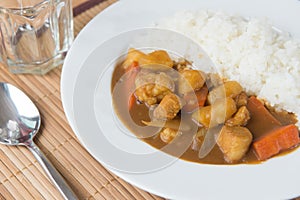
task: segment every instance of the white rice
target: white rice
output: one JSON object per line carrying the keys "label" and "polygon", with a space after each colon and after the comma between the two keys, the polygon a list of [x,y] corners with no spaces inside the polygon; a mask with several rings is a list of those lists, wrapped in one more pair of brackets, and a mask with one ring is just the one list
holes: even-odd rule
{"label": "white rice", "polygon": [[[294,39],[286,32],[276,31],[270,22],[266,19],[252,19],[246,20],[240,16],[233,15],[229,15],[225,13],[205,10],[195,12],[187,11],[182,11],[177,13],[173,16],[162,20],[157,26],[177,31],[186,35],[198,42],[211,58],[215,64],[222,76],[229,79],[238,81],[248,93],[257,95],[260,98],[265,100],[273,106],[280,109],[295,113],[299,120],[300,114],[300,42]],[[300,127],[300,121],[296,124]]]}

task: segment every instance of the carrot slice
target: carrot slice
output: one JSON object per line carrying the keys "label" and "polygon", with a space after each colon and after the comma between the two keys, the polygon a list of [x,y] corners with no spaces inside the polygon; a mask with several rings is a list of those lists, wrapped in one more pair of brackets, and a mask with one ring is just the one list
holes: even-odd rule
{"label": "carrot slice", "polygon": [[184,95],[184,97],[183,97],[186,103],[182,109],[185,112],[191,112],[199,107],[203,107],[205,104],[207,98],[208,92],[208,88],[205,86],[204,85],[201,89],[195,92],[189,92],[189,93]]}
{"label": "carrot slice", "polygon": [[285,126],[283,126],[273,130],[253,143],[253,147],[257,156],[259,160],[265,160],[279,153],[280,151],[288,149],[300,143],[299,133],[297,127],[293,124]]}
{"label": "carrot slice", "polygon": [[129,110],[131,110],[136,100],[134,93],[135,87],[135,79],[140,69],[139,66],[138,62],[135,62],[135,61],[127,68],[126,69],[124,88],[126,92],[127,90],[128,98],[127,96],[128,102],[128,106]]}
{"label": "carrot slice", "polygon": [[128,66],[125,70],[126,73],[136,71],[134,70],[139,70],[139,66],[138,62],[134,61],[133,61],[130,66]]}
{"label": "carrot slice", "polygon": [[282,125],[266,108],[262,102],[258,100],[255,96],[251,96],[248,100],[247,106],[246,106],[248,110],[250,113],[251,118],[248,122],[247,127],[251,132],[253,134],[254,138],[256,138],[260,137],[266,133],[270,132],[272,130],[282,126]]}
{"label": "carrot slice", "polygon": [[134,94],[131,94],[129,98],[128,105],[129,110],[130,110],[133,108],[135,101],[136,103],[136,98]]}

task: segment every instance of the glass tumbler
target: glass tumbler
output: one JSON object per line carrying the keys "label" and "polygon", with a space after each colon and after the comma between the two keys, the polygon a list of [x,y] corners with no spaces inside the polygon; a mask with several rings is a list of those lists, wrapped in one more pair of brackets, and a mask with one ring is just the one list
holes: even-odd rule
{"label": "glass tumbler", "polygon": [[73,18],[71,0],[0,0],[0,61],[13,73],[21,73],[44,74],[62,63],[68,50],[73,40]]}

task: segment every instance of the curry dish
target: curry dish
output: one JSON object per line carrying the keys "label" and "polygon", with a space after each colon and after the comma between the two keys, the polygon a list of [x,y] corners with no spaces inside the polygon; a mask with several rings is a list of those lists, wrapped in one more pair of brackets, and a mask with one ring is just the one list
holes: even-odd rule
{"label": "curry dish", "polygon": [[[162,50],[157,50],[147,54],[135,49],[129,49],[128,54],[123,62],[116,66],[113,74],[111,87],[114,108],[117,115],[127,128],[144,141],[154,147],[185,160],[201,163],[218,164],[257,163],[278,155],[283,155],[297,148],[300,142],[298,126],[294,125],[297,121],[294,114],[283,111],[278,111],[270,106],[266,102],[246,93],[241,85],[237,81],[224,79],[216,74],[197,70],[185,59],[172,60],[168,53]],[[182,154],[178,155],[178,149],[183,149]],[[165,148],[168,144],[173,148]],[[208,141],[209,136],[214,139]],[[202,157],[201,153],[206,152]]]}

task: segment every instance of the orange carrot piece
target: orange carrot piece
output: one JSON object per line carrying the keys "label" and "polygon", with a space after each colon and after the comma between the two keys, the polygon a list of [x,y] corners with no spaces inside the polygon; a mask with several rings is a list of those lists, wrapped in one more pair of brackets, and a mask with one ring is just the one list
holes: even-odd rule
{"label": "orange carrot piece", "polygon": [[195,92],[191,92],[187,94],[183,97],[186,103],[182,109],[185,112],[191,112],[199,107],[203,107],[205,104],[207,98],[208,92],[208,88],[205,86],[199,90]]}
{"label": "orange carrot piece", "polygon": [[272,123],[277,125],[281,125],[281,123],[266,109],[263,103],[256,98],[257,97],[252,96],[248,99],[248,103],[247,107],[251,109],[252,111],[253,109],[253,108],[259,111],[260,113],[260,115],[264,116],[265,119],[270,121]]}
{"label": "orange carrot piece", "polygon": [[136,62],[134,61],[126,70],[124,85],[124,89],[127,91],[128,97],[127,96],[128,102],[128,106],[129,110],[131,110],[136,100],[134,93],[135,87],[135,79],[140,69],[139,66],[138,62]]}
{"label": "orange carrot piece", "polygon": [[208,94],[208,90],[207,86],[203,86],[197,93],[196,91],[197,101],[198,99],[198,104],[201,108],[202,107],[204,106],[207,99]]}
{"label": "orange carrot piece", "polygon": [[128,101],[128,107],[130,111],[132,109],[135,102],[136,102],[136,98],[134,94],[131,94]]}
{"label": "orange carrot piece", "polygon": [[126,68],[125,71],[126,73],[131,71],[134,70],[138,70],[139,66],[138,62],[134,61],[133,61],[131,65]]}
{"label": "orange carrot piece", "polygon": [[251,96],[248,100],[247,106],[246,106],[248,110],[250,113],[251,118],[248,122],[247,127],[251,132],[253,134],[254,138],[257,138],[264,134],[269,132],[276,128],[281,127],[282,125],[266,108],[263,103],[253,96]]}
{"label": "orange carrot piece", "polygon": [[279,153],[280,151],[288,149],[300,143],[299,133],[297,127],[293,124],[285,126],[284,126],[277,128],[268,133],[253,143],[253,147],[257,156],[259,160],[265,160]]}

